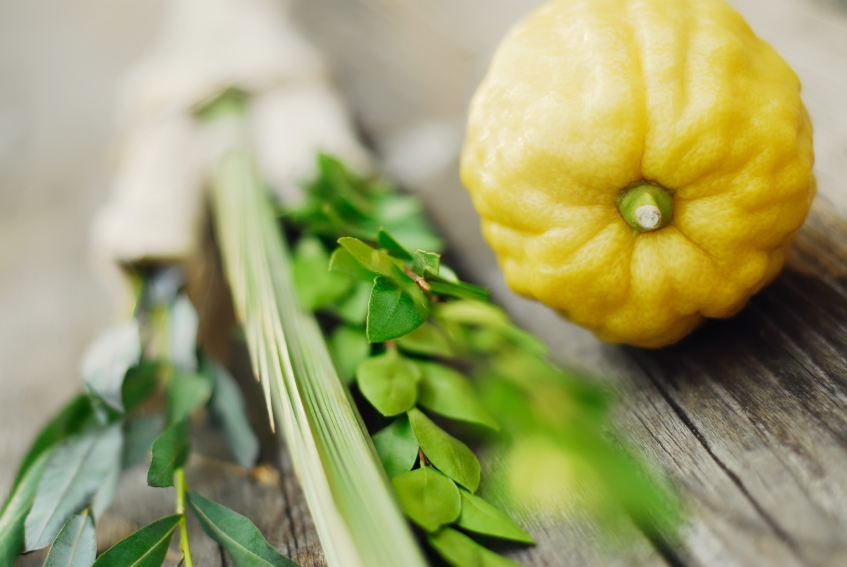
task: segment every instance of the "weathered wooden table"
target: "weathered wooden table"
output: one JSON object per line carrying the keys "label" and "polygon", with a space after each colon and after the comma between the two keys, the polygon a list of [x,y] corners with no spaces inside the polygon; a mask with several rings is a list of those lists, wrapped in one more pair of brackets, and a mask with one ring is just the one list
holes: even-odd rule
{"label": "weathered wooden table", "polygon": [[[507,24],[539,2],[509,0],[299,0],[294,12],[313,40],[327,53],[336,77],[364,133],[387,168],[410,189],[421,194],[441,230],[448,236],[456,262],[468,276],[493,288],[494,295],[520,323],[547,341],[559,362],[606,377],[621,394],[613,434],[643,456],[658,474],[668,475],[687,501],[689,519],[681,541],[649,540],[634,528],[618,541],[607,541],[589,518],[577,516],[542,522],[526,517],[520,519],[540,544],[511,554],[524,565],[665,565],[676,566],[847,565],[847,180],[847,12],[832,6],[796,0],[734,0],[756,32],[772,43],[800,75],[815,128],[819,197],[808,222],[797,238],[786,271],[735,319],[709,323],[676,347],[653,351],[604,345],[535,304],[517,298],[505,289],[492,255],[481,240],[470,201],[457,178],[457,162],[464,108]],[[189,484],[254,519],[272,543],[306,566],[323,565],[320,546],[285,453],[265,429],[263,465],[249,475],[231,463],[220,438],[202,420],[194,424],[196,456],[188,466]],[[120,497],[99,528],[101,548],[171,509],[174,495],[168,490],[145,488],[143,467],[134,469],[122,480]],[[231,564],[217,546],[199,537],[199,526],[191,523],[196,561],[202,567]],[[18,565],[40,565],[42,553],[22,559]],[[236,366],[246,367],[242,351],[230,352]],[[250,381],[244,384],[248,396],[258,395]],[[255,425],[264,427],[259,409]]]}

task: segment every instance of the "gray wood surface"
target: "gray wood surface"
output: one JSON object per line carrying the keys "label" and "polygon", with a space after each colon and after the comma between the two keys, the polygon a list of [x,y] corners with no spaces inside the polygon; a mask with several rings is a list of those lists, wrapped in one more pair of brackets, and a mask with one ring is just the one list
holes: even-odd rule
{"label": "gray wood surface", "polygon": [[[799,1],[738,0],[734,3],[758,34],[771,42],[802,78],[805,101],[814,120],[820,197],[795,245],[786,271],[736,318],[708,324],[677,346],[656,351],[604,345],[536,304],[517,298],[505,289],[494,258],[481,239],[472,206],[456,175],[465,106],[499,38],[514,18],[539,2],[454,0],[334,2],[330,0],[311,0],[298,4],[298,17],[331,59],[335,73],[367,137],[372,140],[386,168],[411,189],[423,195],[431,212],[451,243],[454,263],[477,280],[493,287],[494,295],[524,327],[543,337],[561,363],[607,377],[621,395],[614,435],[641,454],[659,474],[668,474],[687,502],[689,518],[680,543],[633,538],[623,546],[611,546],[582,518],[542,524],[523,518],[540,545],[513,555],[525,565],[667,564],[672,565],[847,565],[847,269],[847,158],[847,111],[843,102],[847,86],[847,16],[833,6]],[[414,159],[428,162],[429,171],[414,167]]]}

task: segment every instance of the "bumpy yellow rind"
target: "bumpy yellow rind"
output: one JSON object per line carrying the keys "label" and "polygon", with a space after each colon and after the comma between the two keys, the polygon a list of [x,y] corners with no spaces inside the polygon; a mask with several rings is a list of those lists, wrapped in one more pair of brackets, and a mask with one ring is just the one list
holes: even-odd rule
{"label": "bumpy yellow rind", "polygon": [[[606,341],[656,348],[678,341],[705,319],[730,317],[779,273],[790,241],[803,222],[814,197],[812,127],[800,98],[799,78],[769,45],[756,37],[738,13],[721,0],[557,0],[542,6],[513,28],[497,52],[488,73],[472,101],[460,175],[482,217],[483,234],[497,254],[509,286],[518,293],[539,300]],[[655,232],[635,233],[619,214],[614,201],[621,190],[642,178],[674,191],[673,223]]]}

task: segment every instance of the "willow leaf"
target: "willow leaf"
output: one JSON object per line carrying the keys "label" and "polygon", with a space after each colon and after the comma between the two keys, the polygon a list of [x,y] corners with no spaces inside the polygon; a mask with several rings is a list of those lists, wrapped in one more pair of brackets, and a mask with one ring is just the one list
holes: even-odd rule
{"label": "willow leaf", "polygon": [[418,409],[414,408],[407,412],[414,432],[419,444],[427,458],[442,472],[472,492],[477,490],[480,479],[480,465],[476,457],[466,445],[440,428]]}
{"label": "willow leaf", "polygon": [[141,346],[138,322],[134,319],[130,319],[107,329],[95,338],[86,351],[81,362],[81,371],[87,387],[111,407],[122,412],[124,408],[122,398],[122,386],[127,370],[138,362],[141,354]]}
{"label": "willow leaf", "polygon": [[33,461],[29,465],[24,474],[16,484],[0,515],[0,567],[12,567],[24,547],[24,533],[25,519],[30,510],[35,498],[37,487],[44,471],[53,454],[53,450],[49,449],[44,451]]}
{"label": "willow leaf", "polygon": [[196,344],[199,319],[197,312],[193,304],[186,294],[182,293],[175,300],[169,309],[169,327],[170,349],[169,356],[172,366],[178,371],[186,373],[194,373],[197,368]]}
{"label": "willow leaf", "polygon": [[206,404],[212,395],[212,381],[204,374],[177,372],[174,377],[169,392],[169,422],[174,423],[188,418],[193,412]]}
{"label": "willow leaf", "polygon": [[212,378],[214,389],[208,408],[214,423],[221,428],[229,446],[238,463],[248,469],[253,468],[259,455],[259,441],[251,426],[247,416],[246,405],[240,389],[235,380],[226,368],[209,357],[203,357],[203,367],[205,374]]}
{"label": "willow leaf", "polygon": [[189,452],[190,422],[185,419],[171,424],[155,441],[152,448],[152,461],[147,473],[147,482],[149,486],[158,487],[168,487],[173,486],[173,476],[176,469],[181,467],[187,461]]}
{"label": "willow leaf", "polygon": [[41,457],[44,452],[55,447],[59,443],[90,425],[96,423],[90,399],[86,394],[80,394],[65,406],[41,431],[20,465],[13,488],[18,485],[26,474],[30,466]]}
{"label": "willow leaf", "polygon": [[165,428],[166,422],[164,415],[154,414],[155,415],[144,416],[127,422],[124,426],[124,433],[123,468],[128,469],[139,463],[148,455],[155,440]]}
{"label": "willow leaf", "polygon": [[89,513],[85,513],[72,516],[67,520],[56,538],[44,563],[44,567],[89,567],[95,562],[97,547],[94,525]]}
{"label": "willow leaf", "polygon": [[94,563],[94,567],[161,567],[166,556],[170,542],[178,524],[183,515],[177,514],[160,519],[146,526],[117,543],[101,555]]}
{"label": "willow leaf", "polygon": [[34,502],[26,519],[25,530],[26,550],[41,549],[53,541],[67,518],[87,505],[108,475],[116,454],[120,456],[122,449],[122,431],[119,423],[106,429],[84,433],[70,440],[55,451],[39,482]]}
{"label": "willow leaf", "polygon": [[226,549],[238,567],[297,567],[296,563],[277,552],[265,539],[255,525],[247,518],[223,506],[205,498],[190,490],[187,494],[189,506],[207,535]]}

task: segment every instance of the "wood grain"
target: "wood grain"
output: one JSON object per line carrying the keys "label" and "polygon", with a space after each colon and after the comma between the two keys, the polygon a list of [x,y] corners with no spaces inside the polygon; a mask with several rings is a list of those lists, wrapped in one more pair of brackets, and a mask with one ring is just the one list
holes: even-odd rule
{"label": "wood grain", "polygon": [[612,553],[603,536],[580,519],[543,525],[524,519],[540,546],[512,552],[525,565],[606,565],[621,562],[678,565],[827,565],[847,565],[847,281],[847,182],[847,113],[841,100],[847,78],[847,20],[843,12],[808,2],[741,0],[734,2],[758,34],[771,41],[802,78],[806,101],[816,126],[818,199],[791,252],[786,271],[733,320],[710,322],[676,346],[656,351],[605,345],[542,307],[514,296],[505,287],[493,257],[479,236],[474,210],[456,175],[458,144],[425,175],[403,165],[403,154],[426,138],[427,126],[456,129],[457,136],[430,137],[431,144],[461,140],[464,107],[498,39],[512,20],[539,2],[504,1],[484,4],[471,0],[410,2],[390,0],[338,3],[324,0],[298,4],[297,15],[326,53],[364,131],[373,142],[389,171],[420,195],[451,244],[452,265],[459,266],[467,276],[492,287],[493,294],[524,327],[543,337],[560,363],[603,377],[620,394],[613,434],[646,459],[657,474],[669,476],[687,503],[688,521],[680,540],[636,538]]}

